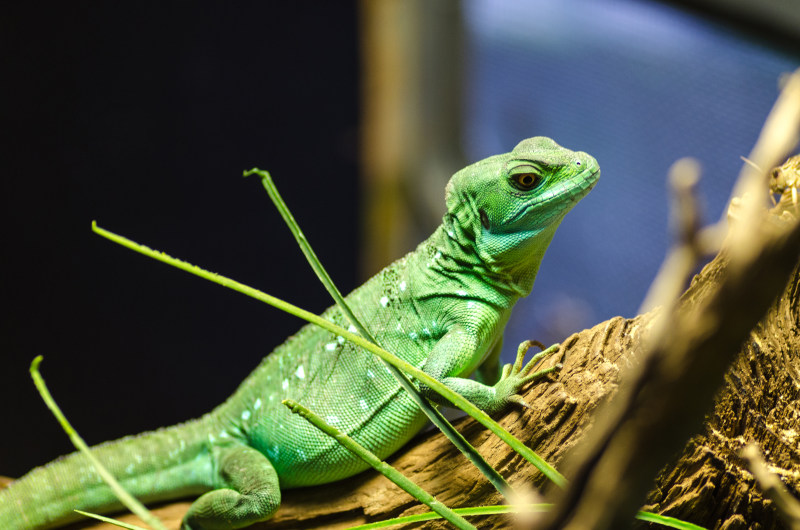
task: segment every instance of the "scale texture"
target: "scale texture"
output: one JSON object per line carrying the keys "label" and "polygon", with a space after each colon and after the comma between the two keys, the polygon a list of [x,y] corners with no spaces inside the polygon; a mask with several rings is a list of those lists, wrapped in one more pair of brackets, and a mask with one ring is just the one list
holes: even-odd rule
{"label": "scale texture", "polygon": [[[234,529],[267,519],[279,508],[281,489],[328,483],[354,475],[368,466],[280,403],[284,398],[298,401],[383,459],[401,447],[425,425],[426,418],[378,358],[331,333],[309,324],[267,356],[226,402],[198,420],[96,446],[95,454],[132,494],[147,502],[199,495],[183,521],[183,530]],[[530,293],[543,255],[564,215],[591,190],[599,177],[599,166],[589,154],[567,150],[544,136],[521,141],[512,152],[487,158],[454,174],[446,189],[447,212],[440,227],[414,251],[395,262],[347,296],[347,303],[384,348],[407,360],[491,414],[517,399],[527,371],[500,371],[499,360],[503,330],[516,300]],[[0,528],[9,530],[51,528],[76,519],[73,509],[104,513],[120,506],[82,455],[72,454],[33,470],[0,492]],[[335,306],[324,313],[325,319],[355,331]],[[417,385],[426,397],[440,404],[440,398],[426,387]],[[477,380],[465,379],[477,370]]]}

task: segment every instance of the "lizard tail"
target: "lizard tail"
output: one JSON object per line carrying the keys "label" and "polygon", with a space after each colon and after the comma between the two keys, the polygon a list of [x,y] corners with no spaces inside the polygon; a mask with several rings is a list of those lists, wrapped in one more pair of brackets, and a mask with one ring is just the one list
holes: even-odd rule
{"label": "lizard tail", "polygon": [[[93,447],[92,452],[128,492],[144,502],[152,502],[199,494],[212,488],[213,465],[209,435],[215,422],[211,414],[198,419],[174,426],[120,439]],[[120,503],[101,479],[87,458],[79,453],[72,453],[41,467],[36,468],[0,491],[0,528],[5,530],[40,529],[52,528],[83,517],[72,510],[78,509],[96,513],[110,512],[121,507]]]}

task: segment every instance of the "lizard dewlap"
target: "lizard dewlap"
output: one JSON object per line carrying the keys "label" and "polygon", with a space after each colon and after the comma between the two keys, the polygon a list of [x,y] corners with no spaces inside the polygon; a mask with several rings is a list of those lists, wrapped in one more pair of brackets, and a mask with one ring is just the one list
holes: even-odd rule
{"label": "lizard dewlap", "polygon": [[[269,354],[226,402],[197,420],[97,446],[93,451],[129,492],[146,502],[198,495],[181,524],[184,530],[241,528],[269,518],[279,507],[282,489],[321,484],[349,477],[365,469],[368,465],[281,404],[286,398],[300,403],[383,459],[398,449],[424,426],[426,418],[379,359],[328,331],[308,324]],[[414,250],[389,266],[347,296],[348,305],[383,346],[491,414],[520,399],[518,393],[527,380],[525,370],[501,372],[499,362],[503,330],[516,300],[530,293],[542,258],[559,224],[568,211],[593,188],[601,172],[591,155],[562,148],[549,138],[537,137],[522,141],[509,153],[493,156],[462,169],[451,178],[446,191],[447,211],[440,227]],[[51,528],[79,518],[73,509],[104,513],[120,505],[84,457],[75,453],[35,469],[0,492],[0,528],[6,530]],[[354,331],[336,306],[325,311],[323,318]],[[420,391],[432,401],[443,403],[438,395],[421,384]],[[466,378],[477,370],[476,381]]]}

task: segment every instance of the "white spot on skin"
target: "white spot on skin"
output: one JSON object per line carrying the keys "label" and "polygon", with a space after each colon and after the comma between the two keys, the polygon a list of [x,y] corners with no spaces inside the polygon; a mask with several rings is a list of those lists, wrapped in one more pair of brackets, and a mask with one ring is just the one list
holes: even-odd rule
{"label": "white spot on skin", "polygon": [[380,300],[380,305],[385,308],[386,307],[388,306],[389,302],[389,298],[385,296],[382,296]]}
{"label": "white spot on skin", "polygon": [[337,416],[328,415],[330,416],[326,416],[326,420],[328,424],[338,424],[340,420]]}
{"label": "white spot on skin", "polygon": [[431,334],[429,329],[428,328],[424,328],[422,331],[426,336],[430,336]]}
{"label": "white spot on skin", "polygon": [[450,238],[455,238],[455,235],[453,231],[449,230],[448,229],[447,233]]}
{"label": "white spot on skin", "polygon": [[133,474],[134,467],[133,464],[129,464],[125,469],[126,474],[130,475]]}
{"label": "white spot on skin", "polygon": [[374,378],[375,376],[373,372],[369,369],[367,371],[367,376],[371,378]]}
{"label": "white spot on skin", "polygon": [[[283,390],[284,390],[288,389],[289,385],[289,383],[288,379],[284,379],[282,385]],[[272,397],[271,395],[270,397]]]}
{"label": "white spot on skin", "polygon": [[343,344],[345,341],[344,337],[340,336],[337,336],[337,341],[339,344]]}
{"label": "white spot on skin", "polygon": [[455,292],[458,296],[462,296],[462,297],[467,295],[466,291],[462,290],[459,290]]}
{"label": "white spot on skin", "polygon": [[407,285],[405,281],[401,281],[399,285],[399,286],[400,291],[405,291],[407,286]]}
{"label": "white spot on skin", "polygon": [[253,406],[254,410],[257,410],[261,408],[262,402],[260,398],[257,398]]}
{"label": "white spot on skin", "polygon": [[305,453],[302,449],[298,449],[297,452],[300,457],[304,462],[307,461],[307,457]]}
{"label": "white spot on skin", "polygon": [[467,307],[468,309],[472,309],[476,307],[476,305],[474,301],[468,301],[467,303]]}
{"label": "white spot on skin", "polygon": [[302,365],[300,365],[297,369],[295,373],[295,374],[299,379],[303,379],[305,378],[305,374],[304,369]]}
{"label": "white spot on skin", "polygon": [[209,434],[208,436],[209,442],[213,443],[217,440],[216,439],[213,434]]}
{"label": "white spot on skin", "polygon": [[439,259],[442,257],[442,253],[439,251],[437,251],[434,257],[434,259],[438,260]]}
{"label": "white spot on skin", "polygon": [[409,334],[409,338],[413,339],[411,340],[416,340],[418,338],[418,334],[416,332],[412,332],[410,333]]}
{"label": "white spot on skin", "polygon": [[325,349],[328,351],[334,351],[337,349],[338,345],[337,343],[333,342],[332,343],[328,343],[325,345]]}
{"label": "white spot on skin", "polygon": [[348,326],[348,331],[354,334],[358,334],[358,330],[352,324]]}
{"label": "white spot on skin", "polygon": [[367,410],[368,406],[365,400],[363,400],[363,399],[359,401],[360,407],[361,405],[362,410]]}
{"label": "white spot on skin", "polygon": [[248,410],[244,410],[241,415],[242,420],[246,421],[247,420],[250,418],[251,414],[252,413]]}
{"label": "white spot on skin", "polygon": [[220,438],[227,438],[230,436],[227,432],[223,430],[219,434]]}

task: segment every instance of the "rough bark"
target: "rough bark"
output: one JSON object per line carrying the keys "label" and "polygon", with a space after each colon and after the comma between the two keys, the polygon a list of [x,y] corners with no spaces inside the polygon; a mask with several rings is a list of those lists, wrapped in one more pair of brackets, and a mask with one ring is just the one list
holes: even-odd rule
{"label": "rough bark", "polygon": [[772,502],[764,499],[740,454],[743,447],[752,442],[760,446],[771,468],[794,494],[800,489],[800,411],[798,405],[800,394],[800,275],[796,268],[790,281],[765,316],[751,332],[736,360],[726,375],[724,387],[719,393],[701,433],[691,439],[675,464],[664,469],[656,479],[655,488],[648,496],[648,509],[697,522],[711,528],[731,529],[742,528],[766,529],[783,527],[772,506]]}
{"label": "rough bark", "polygon": [[[711,528],[781,528],[781,522],[770,501],[764,501],[738,452],[748,441],[761,445],[767,460],[793,493],[800,489],[800,412],[797,405],[800,389],[800,276],[796,268],[788,285],[750,335],[730,370],[702,432],[689,440],[681,456],[661,471],[649,496],[650,510],[674,516]],[[596,419],[597,408],[617,392],[621,372],[638,362],[643,336],[655,315],[650,313],[632,319],[614,318],[570,337],[562,344],[562,371],[552,380],[531,385],[524,394],[534,410],[512,409],[499,422],[557,468],[567,453],[581,441]],[[380,475],[365,473],[340,483],[285,492],[281,509],[271,521],[252,528],[338,528],[427,510]],[[449,506],[469,506],[504,502],[491,487],[437,432],[420,435],[389,461]],[[460,420],[456,426],[528,501],[537,498],[534,490],[552,488],[535,469],[472,420]],[[696,276],[682,301],[686,304],[699,303],[725,273],[726,259],[719,255]],[[189,502],[167,505],[158,512],[172,528],[177,528]],[[514,524],[508,516],[490,516],[473,520],[479,528],[506,528]],[[445,528],[442,522],[427,522],[415,527]]]}

